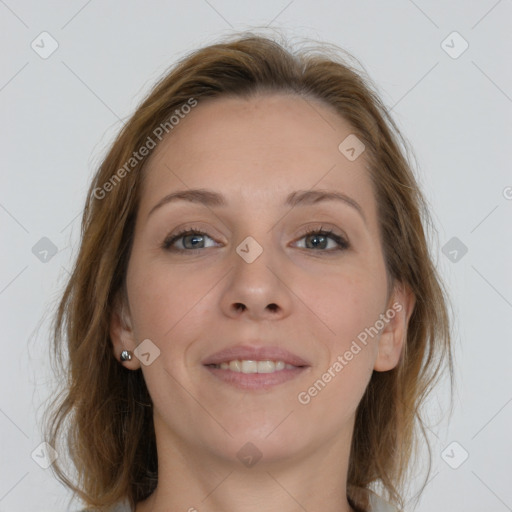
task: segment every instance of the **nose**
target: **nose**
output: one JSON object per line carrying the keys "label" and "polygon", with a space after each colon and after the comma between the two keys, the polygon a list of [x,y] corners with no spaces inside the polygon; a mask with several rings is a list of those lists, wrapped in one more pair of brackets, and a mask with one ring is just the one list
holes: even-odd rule
{"label": "nose", "polygon": [[221,300],[221,307],[224,314],[232,318],[244,317],[253,320],[275,320],[285,318],[290,314],[293,302],[292,298],[293,294],[290,290],[284,264],[280,267],[276,260],[271,261],[269,251],[263,250],[262,254],[255,260],[249,263],[235,252],[233,256],[233,268],[228,276]]}

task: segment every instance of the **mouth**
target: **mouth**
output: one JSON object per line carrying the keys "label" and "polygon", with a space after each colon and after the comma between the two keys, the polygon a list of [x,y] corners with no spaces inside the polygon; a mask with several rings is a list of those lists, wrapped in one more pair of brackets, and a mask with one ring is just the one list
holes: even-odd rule
{"label": "mouth", "polygon": [[268,389],[274,386],[291,380],[297,377],[310,367],[309,363],[293,353],[277,347],[259,347],[237,346],[217,352],[203,361],[203,365],[217,380],[240,389],[249,390]]}
{"label": "mouth", "polygon": [[209,365],[208,366],[218,369],[232,371],[247,374],[255,374],[253,373],[266,374],[273,373],[287,369],[293,369],[297,367],[280,360],[276,361],[268,360],[258,361],[245,359],[247,360],[232,360],[228,362],[223,362],[219,364]]}

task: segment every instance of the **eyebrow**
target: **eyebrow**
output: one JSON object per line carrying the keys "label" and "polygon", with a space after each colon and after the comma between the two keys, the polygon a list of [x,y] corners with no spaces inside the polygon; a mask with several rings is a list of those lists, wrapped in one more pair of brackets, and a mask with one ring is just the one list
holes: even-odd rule
{"label": "eyebrow", "polygon": [[[300,190],[290,193],[285,200],[284,205],[289,207],[304,206],[326,201],[338,201],[350,206],[357,211],[366,223],[366,218],[363,210],[359,203],[349,196],[340,192],[328,190],[317,190]],[[189,189],[171,193],[162,198],[148,213],[148,217],[158,209],[164,205],[181,200],[204,205],[210,207],[225,207],[229,204],[223,195],[211,190],[203,189]]]}

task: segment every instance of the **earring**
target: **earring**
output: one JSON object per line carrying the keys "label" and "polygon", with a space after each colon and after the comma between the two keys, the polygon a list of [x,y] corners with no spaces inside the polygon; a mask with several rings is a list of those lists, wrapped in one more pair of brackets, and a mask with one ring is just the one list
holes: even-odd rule
{"label": "earring", "polygon": [[133,358],[132,357],[131,352],[127,350],[123,350],[120,355],[120,359],[122,362],[129,361]]}

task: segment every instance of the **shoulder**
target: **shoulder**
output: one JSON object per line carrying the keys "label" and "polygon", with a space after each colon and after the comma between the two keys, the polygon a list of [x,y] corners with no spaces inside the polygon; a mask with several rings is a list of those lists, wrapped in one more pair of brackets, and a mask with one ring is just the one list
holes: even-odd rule
{"label": "shoulder", "polygon": [[[397,508],[390,504],[374,493],[370,493],[370,505],[371,507],[370,512],[398,512]],[[132,512],[132,509],[128,503],[120,503],[113,508],[108,512]],[[93,512],[92,510],[88,509],[83,509],[78,512]]]}
{"label": "shoulder", "polygon": [[376,494],[370,492],[370,512],[399,512],[397,508],[386,501]]}
{"label": "shoulder", "polygon": [[[128,502],[121,502],[111,508],[109,508],[108,512],[133,512],[132,508]],[[97,509],[81,509],[81,510],[77,512],[97,512]]]}

